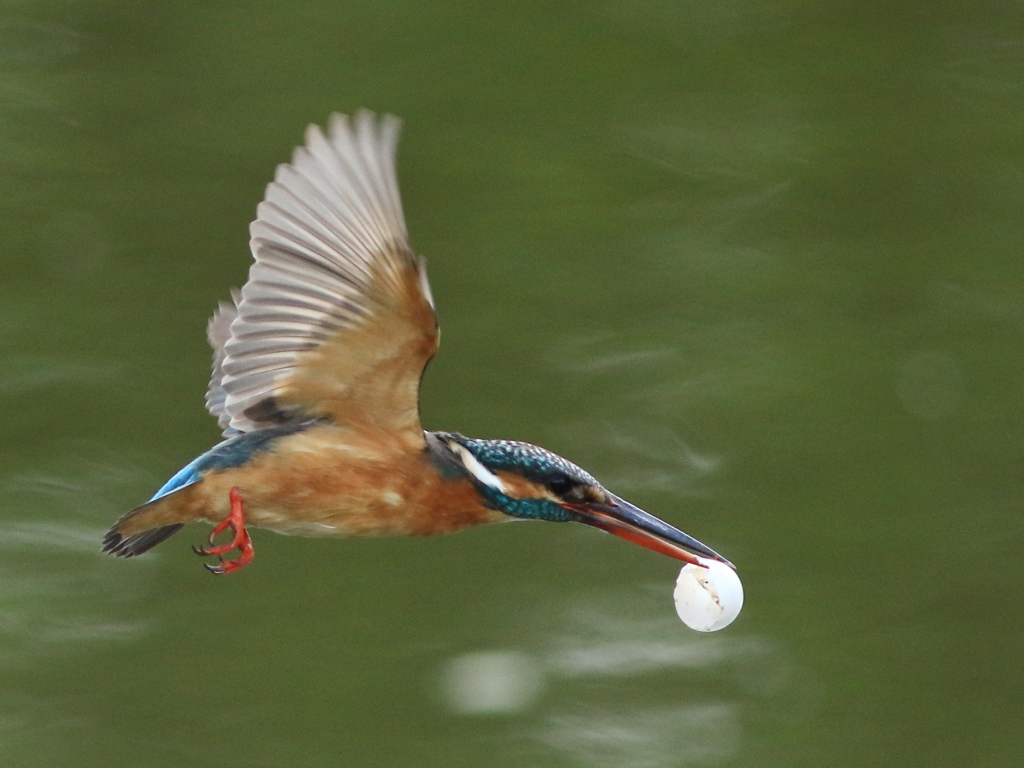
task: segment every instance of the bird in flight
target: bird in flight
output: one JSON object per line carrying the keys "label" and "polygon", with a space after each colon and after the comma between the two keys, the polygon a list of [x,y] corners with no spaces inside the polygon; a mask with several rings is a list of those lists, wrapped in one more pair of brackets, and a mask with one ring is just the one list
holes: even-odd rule
{"label": "bird in flight", "polygon": [[[193,521],[215,524],[207,545],[194,551],[220,560],[205,566],[217,575],[235,571],[254,560],[248,526],[299,536],[342,537],[443,534],[484,523],[518,519],[585,523],[679,560],[697,563],[695,554],[729,563],[702,543],[611,493],[585,470],[547,450],[525,442],[468,438],[458,433],[425,431],[420,424],[418,401],[421,375],[438,348],[439,334],[424,260],[409,245],[394,165],[401,121],[362,110],[352,118],[335,114],[326,131],[311,125],[290,163],[280,165],[251,226],[252,264],[246,284],[209,320],[208,337],[213,350],[213,371],[205,403],[223,430],[224,440],[179,470],[144,504],[123,515],[104,537],[103,550],[119,557],[139,556]],[[215,545],[216,537],[230,528],[230,540]]]}

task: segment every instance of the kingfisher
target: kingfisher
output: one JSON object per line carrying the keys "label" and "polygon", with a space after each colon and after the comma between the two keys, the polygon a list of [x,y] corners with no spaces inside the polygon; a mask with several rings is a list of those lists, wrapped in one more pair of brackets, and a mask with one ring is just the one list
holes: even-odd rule
{"label": "kingfisher", "polygon": [[706,545],[608,491],[587,471],[542,447],[519,441],[469,438],[457,432],[425,432],[419,418],[419,383],[439,344],[439,331],[424,259],[410,245],[395,171],[400,122],[396,117],[363,110],[351,117],[333,114],[326,131],[311,124],[289,163],[279,165],[250,228],[253,261],[245,285],[218,308],[206,328],[214,359],[205,405],[221,426],[224,440],[177,471],[146,503],[121,516],[105,536],[102,550],[119,557],[140,556],[192,521],[213,524],[206,546],[193,548],[213,574],[231,574],[254,560],[249,526],[299,536],[340,537],[443,534],[486,523],[517,520],[584,523],[679,560],[697,564],[699,555],[732,565]]}

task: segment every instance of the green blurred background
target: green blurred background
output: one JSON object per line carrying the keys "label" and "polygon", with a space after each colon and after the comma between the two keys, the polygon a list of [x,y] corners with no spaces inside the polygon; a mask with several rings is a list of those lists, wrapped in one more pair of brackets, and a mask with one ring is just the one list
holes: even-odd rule
{"label": "green blurred background", "polygon": [[[103,2],[5,2],[0,13],[0,452],[0,762],[4,766],[365,766],[370,767],[1019,766],[1024,748],[1022,434],[1024,427],[1024,6],[1012,3],[607,0],[603,2]],[[206,531],[190,528],[144,559],[121,562],[98,553],[102,532],[219,436],[202,404],[208,373],[205,319],[248,270],[247,226],[275,165],[288,159],[308,123],[364,106],[405,118],[399,169],[413,244],[428,257],[445,342],[423,385],[425,427],[538,442],[584,465],[614,490],[713,546],[737,563],[747,590],[745,611],[730,629],[705,637],[682,627],[671,606],[677,563],[579,526],[536,524],[485,528],[438,540],[316,541],[255,532],[256,564],[231,578],[210,578],[189,549]]]}

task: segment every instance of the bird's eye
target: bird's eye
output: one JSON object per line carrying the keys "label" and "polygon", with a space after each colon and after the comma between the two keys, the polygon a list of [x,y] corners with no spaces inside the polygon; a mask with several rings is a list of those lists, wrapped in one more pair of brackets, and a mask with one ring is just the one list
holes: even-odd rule
{"label": "bird's eye", "polygon": [[567,476],[563,475],[556,475],[548,479],[547,486],[552,493],[558,496],[564,496],[572,490],[573,484]]}

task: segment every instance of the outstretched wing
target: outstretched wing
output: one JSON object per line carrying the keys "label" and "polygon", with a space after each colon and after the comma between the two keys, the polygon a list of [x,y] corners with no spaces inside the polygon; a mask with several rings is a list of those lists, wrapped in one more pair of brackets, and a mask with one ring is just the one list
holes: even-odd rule
{"label": "outstretched wing", "polygon": [[209,325],[209,337],[214,349],[214,374],[206,404],[227,430],[247,431],[295,420],[325,417],[338,423],[371,424],[421,444],[423,440],[418,411],[418,388],[423,369],[436,352],[439,336],[423,259],[410,250],[395,173],[395,152],[400,126],[397,118],[361,111],[353,119],[333,114],[327,134],[315,125],[307,129],[305,146],[296,149],[291,164],[280,165],[251,226],[251,247],[255,260],[235,308],[224,303]]}

